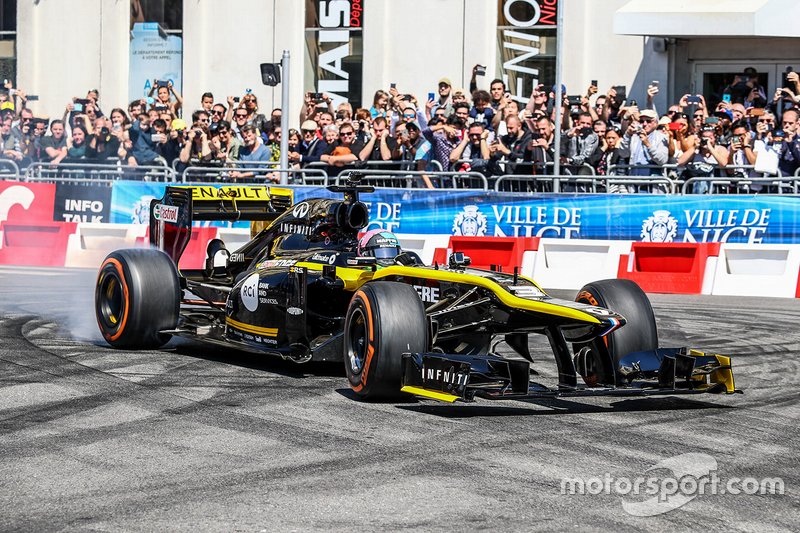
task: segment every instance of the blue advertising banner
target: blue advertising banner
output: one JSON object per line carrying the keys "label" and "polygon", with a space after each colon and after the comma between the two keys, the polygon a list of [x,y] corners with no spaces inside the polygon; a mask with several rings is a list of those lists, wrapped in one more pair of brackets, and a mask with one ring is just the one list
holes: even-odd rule
{"label": "blue advertising banner", "polygon": [[164,33],[157,23],[136,23],[133,28],[129,48],[130,65],[129,70],[129,100],[147,98],[152,87],[154,79],[172,82],[173,86],[179,94],[182,89],[182,41],[181,37]]}
{"label": "blue advertising banner", "polygon": [[[361,198],[370,208],[370,228],[380,228],[399,233],[442,234],[477,236],[532,236],[581,239],[606,239],[663,242],[800,243],[800,198],[785,196],[736,196],[590,195],[543,195],[447,190],[379,190],[372,194],[364,194]],[[147,223],[149,200],[163,196],[165,183],[119,181],[113,185],[111,223]],[[296,187],[295,200],[334,195],[321,187]],[[234,226],[247,227],[246,223],[238,222]]]}

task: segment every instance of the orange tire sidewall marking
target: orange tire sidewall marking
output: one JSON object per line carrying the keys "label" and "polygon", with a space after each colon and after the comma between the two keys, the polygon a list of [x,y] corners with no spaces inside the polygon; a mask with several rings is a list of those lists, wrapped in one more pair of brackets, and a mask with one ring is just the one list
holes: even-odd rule
{"label": "orange tire sidewall marking", "polygon": [[[576,301],[581,301],[579,300],[584,299],[592,305],[596,306],[601,307],[598,302],[594,295],[589,292],[585,291],[580,291],[576,298]],[[609,343],[607,335],[602,337],[603,340],[607,348]]]}
{"label": "orange tire sidewall marking", "polygon": [[368,299],[363,291],[359,290],[355,296],[365,307],[368,333],[369,337],[368,339],[367,354],[360,378],[360,382],[357,386],[353,386],[353,390],[360,392],[366,384],[371,363],[372,358],[374,354],[374,328],[371,307]]}
{"label": "orange tire sidewall marking", "polygon": [[[102,276],[104,276],[105,267],[111,263],[116,271],[123,290],[123,294],[125,303],[123,316],[121,318],[117,331],[114,335],[109,335],[106,333],[102,323],[100,325],[104,335],[111,341],[115,341],[121,336],[125,329],[126,324],[130,308],[129,301],[129,291],[121,263],[117,259],[109,258],[103,264],[100,269],[101,277],[98,282],[102,281]],[[97,322],[101,322],[99,318]]]}

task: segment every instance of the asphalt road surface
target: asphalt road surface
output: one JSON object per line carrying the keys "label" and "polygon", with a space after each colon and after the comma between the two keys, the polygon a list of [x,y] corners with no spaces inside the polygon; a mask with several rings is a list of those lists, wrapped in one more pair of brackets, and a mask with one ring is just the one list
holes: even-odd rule
{"label": "asphalt road surface", "polygon": [[[353,400],[339,365],[302,366],[238,352],[174,342],[161,351],[126,352],[112,349],[100,341],[92,311],[94,272],[1,267],[0,282],[0,531],[157,531],[390,530],[409,528],[424,530],[660,530],[797,531],[800,523],[800,392],[800,300],[652,295],[663,345],[694,346],[734,356],[736,382],[745,395],[487,402],[447,405],[427,401],[372,405]],[[551,379],[556,369],[544,337],[533,345],[538,370]],[[782,480],[784,494],[719,494],[730,483],[748,483],[742,491],[768,486]],[[627,484],[658,479],[658,494],[631,494]],[[586,494],[561,494],[566,479],[584,480]],[[694,489],[705,472],[720,479],[717,488]],[[675,496],[674,484],[681,475],[686,483]]]}

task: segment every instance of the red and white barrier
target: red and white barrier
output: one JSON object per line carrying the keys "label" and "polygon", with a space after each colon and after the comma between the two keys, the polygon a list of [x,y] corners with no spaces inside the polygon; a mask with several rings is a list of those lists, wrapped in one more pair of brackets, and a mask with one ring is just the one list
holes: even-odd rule
{"label": "red and white barrier", "polygon": [[800,273],[800,245],[762,244],[726,244],[722,245],[716,268],[711,294],[718,295],[785,297],[796,297],[798,288],[798,273]]}
{"label": "red and white barrier", "polygon": [[454,236],[449,239],[448,248],[436,248],[433,260],[440,264],[446,264],[449,253],[462,252],[471,258],[471,265],[476,268],[489,269],[493,267],[504,272],[512,272],[515,267],[520,267],[520,272],[530,271],[535,260],[535,253],[538,249],[540,239],[536,237],[474,237]]}
{"label": "red and white barrier", "polygon": [[114,250],[137,247],[137,239],[143,240],[149,226],[142,224],[82,223],[78,223],[75,233],[68,236],[65,266],[83,268],[98,268],[107,255]]}
{"label": "red and white barrier", "polygon": [[668,243],[632,242],[630,254],[620,255],[617,277],[634,280],[645,292],[679,294],[711,294],[713,280],[720,249],[720,243]]}
{"label": "red and white barrier", "polygon": [[602,279],[617,278],[620,255],[630,253],[631,241],[541,238],[532,271],[523,270],[524,274],[530,276],[542,287],[548,289],[579,289],[589,282]]}
{"label": "red and white barrier", "polygon": [[230,252],[234,252],[242,246],[251,240],[249,228],[218,228],[218,230],[216,238],[221,239],[225,244],[226,249]]}
{"label": "red and white barrier", "polygon": [[424,264],[429,265],[433,263],[436,248],[447,248],[450,237],[449,235],[405,234],[396,234],[401,243],[401,247],[405,250],[417,253],[420,257]]}
{"label": "red and white barrier", "polygon": [[0,264],[7,265],[64,267],[68,240],[70,235],[76,231],[77,223],[69,222],[39,222],[17,223],[6,221],[0,224]]}

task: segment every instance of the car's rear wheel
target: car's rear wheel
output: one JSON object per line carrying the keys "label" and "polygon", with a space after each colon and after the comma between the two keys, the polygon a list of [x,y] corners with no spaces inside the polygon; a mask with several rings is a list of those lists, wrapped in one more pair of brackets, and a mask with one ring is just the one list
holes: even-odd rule
{"label": "car's rear wheel", "polygon": [[402,396],[400,391],[402,379],[402,354],[423,352],[427,350],[428,336],[424,307],[414,288],[402,283],[381,281],[365,284],[356,292],[351,300],[346,317],[344,333],[344,364],[349,383],[356,395],[363,399],[378,400],[394,399]]}
{"label": "car's rear wheel", "polygon": [[116,348],[133,349],[147,349],[159,347],[169,341],[170,336],[159,332],[173,328],[177,325],[181,293],[177,271],[171,259],[161,251],[152,249],[127,249],[111,252],[100,266],[95,292],[95,313],[100,330],[107,342]]}

